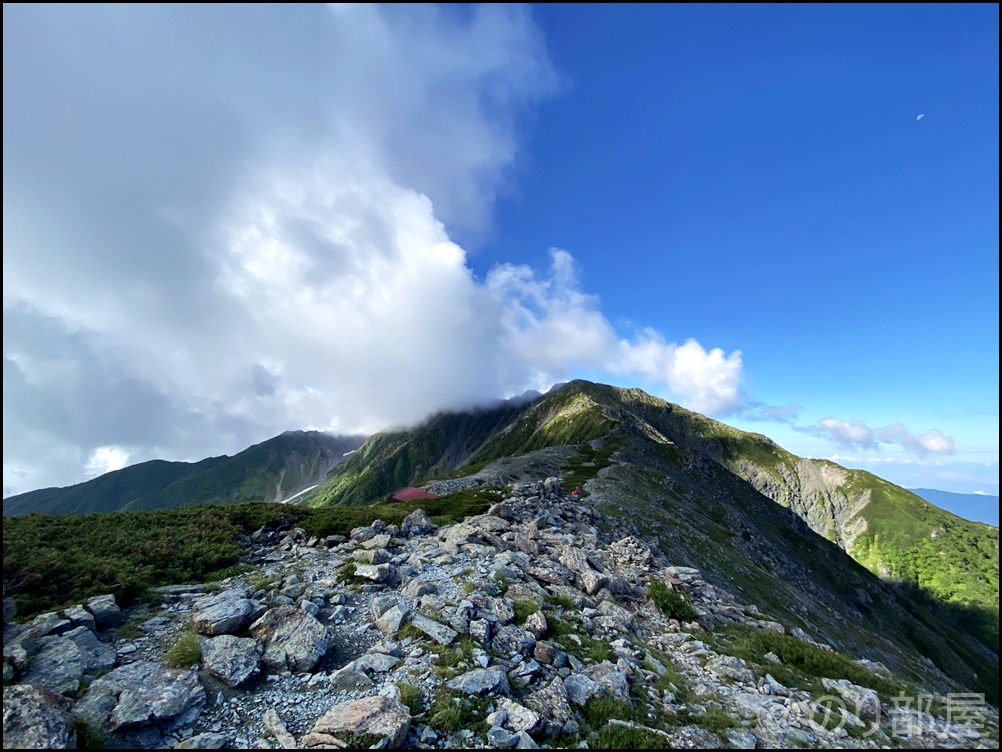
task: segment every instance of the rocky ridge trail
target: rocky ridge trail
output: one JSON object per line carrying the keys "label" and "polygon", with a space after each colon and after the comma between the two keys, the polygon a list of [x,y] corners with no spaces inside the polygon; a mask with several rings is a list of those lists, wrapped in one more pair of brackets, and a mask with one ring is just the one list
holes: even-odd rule
{"label": "rocky ridge trail", "polygon": [[[882,665],[856,657],[873,687],[825,675],[808,687],[786,686],[776,679],[784,660],[770,651],[759,664],[727,653],[733,634],[781,635],[821,654],[829,650],[706,582],[698,570],[676,565],[622,521],[603,516],[588,500],[565,494],[557,478],[507,486],[487,513],[438,529],[420,509],[398,527],[376,522],[345,537],[309,538],[302,529],[258,530],[247,539],[253,571],[212,585],[181,585],[155,589],[163,603],[121,612],[110,595],[16,626],[4,602],[4,747],[65,748],[101,743],[117,748],[509,748],[615,746],[666,746],[692,748],[941,746],[997,748],[997,710],[981,709],[982,731],[879,699],[893,678]],[[937,711],[948,699],[935,697]]]}

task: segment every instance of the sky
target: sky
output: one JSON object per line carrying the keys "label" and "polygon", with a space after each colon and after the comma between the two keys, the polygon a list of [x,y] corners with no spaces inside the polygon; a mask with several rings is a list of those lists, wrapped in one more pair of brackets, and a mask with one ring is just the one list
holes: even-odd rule
{"label": "sky", "polygon": [[435,410],[467,407],[577,377],[643,389],[746,430],[763,433],[797,454],[867,469],[904,486],[998,495],[998,6],[64,6],[3,6],[4,495],[81,481],[152,457],[186,461],[236,451],[292,428],[364,433],[417,422]]}

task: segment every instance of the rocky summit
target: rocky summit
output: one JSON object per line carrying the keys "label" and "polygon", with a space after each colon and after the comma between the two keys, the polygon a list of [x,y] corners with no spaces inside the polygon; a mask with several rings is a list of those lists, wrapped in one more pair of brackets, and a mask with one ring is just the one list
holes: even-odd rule
{"label": "rocky summit", "polygon": [[722,581],[677,560],[626,515],[609,515],[608,497],[569,494],[557,476],[501,486],[486,512],[439,528],[419,509],[397,525],[376,521],[345,536],[311,537],[303,529],[253,531],[244,572],[215,584],[157,587],[158,606],[138,605],[122,611],[110,594],[14,625],[8,600],[4,612],[4,747],[39,748],[320,748],[756,748],[998,747],[998,711],[931,670],[926,684],[896,673],[871,652],[838,650]]}

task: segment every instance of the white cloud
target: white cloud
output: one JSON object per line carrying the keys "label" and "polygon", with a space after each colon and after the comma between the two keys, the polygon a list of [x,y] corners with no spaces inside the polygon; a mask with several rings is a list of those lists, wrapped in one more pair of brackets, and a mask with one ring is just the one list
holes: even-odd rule
{"label": "white cloud", "polygon": [[882,444],[896,444],[908,451],[921,455],[931,454],[944,455],[954,454],[956,450],[953,438],[945,435],[937,429],[930,429],[924,433],[914,434],[901,423],[897,423],[881,428],[870,428],[863,420],[843,421],[831,417],[818,420],[814,426],[798,427],[796,430],[831,440],[842,446],[876,450]]}
{"label": "white cloud", "polygon": [[553,250],[548,271],[503,264],[478,281],[454,236],[475,237],[486,229],[497,193],[507,189],[518,154],[519,117],[558,86],[539,31],[526,8],[485,6],[470,10],[422,7],[241,7],[223,12],[204,5],[166,11],[157,7],[82,7],[58,12],[43,6],[5,8],[4,269],[4,495],[157,456],[184,459],[234,451],[291,427],[365,431],[415,421],[434,409],[462,406],[562,380],[576,368],[640,377],[700,411],[725,415],[741,403],[742,353],[669,342],[653,329],[623,340],[601,312],[598,297],[582,291],[571,254]]}
{"label": "white cloud", "polygon": [[86,465],[86,471],[88,475],[95,476],[123,468],[128,465],[130,456],[129,452],[118,446],[103,446],[95,449],[92,453]]}

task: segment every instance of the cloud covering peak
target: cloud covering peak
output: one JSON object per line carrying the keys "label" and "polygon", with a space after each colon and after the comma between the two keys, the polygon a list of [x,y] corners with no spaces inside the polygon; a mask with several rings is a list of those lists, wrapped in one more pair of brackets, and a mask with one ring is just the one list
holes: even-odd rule
{"label": "cloud covering peak", "polygon": [[704,413],[727,414],[743,401],[741,354],[705,349],[693,339],[677,346],[649,328],[630,340],[621,338],[580,283],[571,253],[552,249],[548,271],[505,263],[478,280],[450,232],[473,238],[487,229],[496,195],[507,188],[518,153],[520,118],[559,84],[540,33],[525,8],[486,6],[467,11],[421,7],[68,7],[4,6],[4,494],[65,482],[155,456],[182,459],[234,451],[291,427],[363,432],[418,420],[431,411],[546,387],[578,368],[641,379]]}

